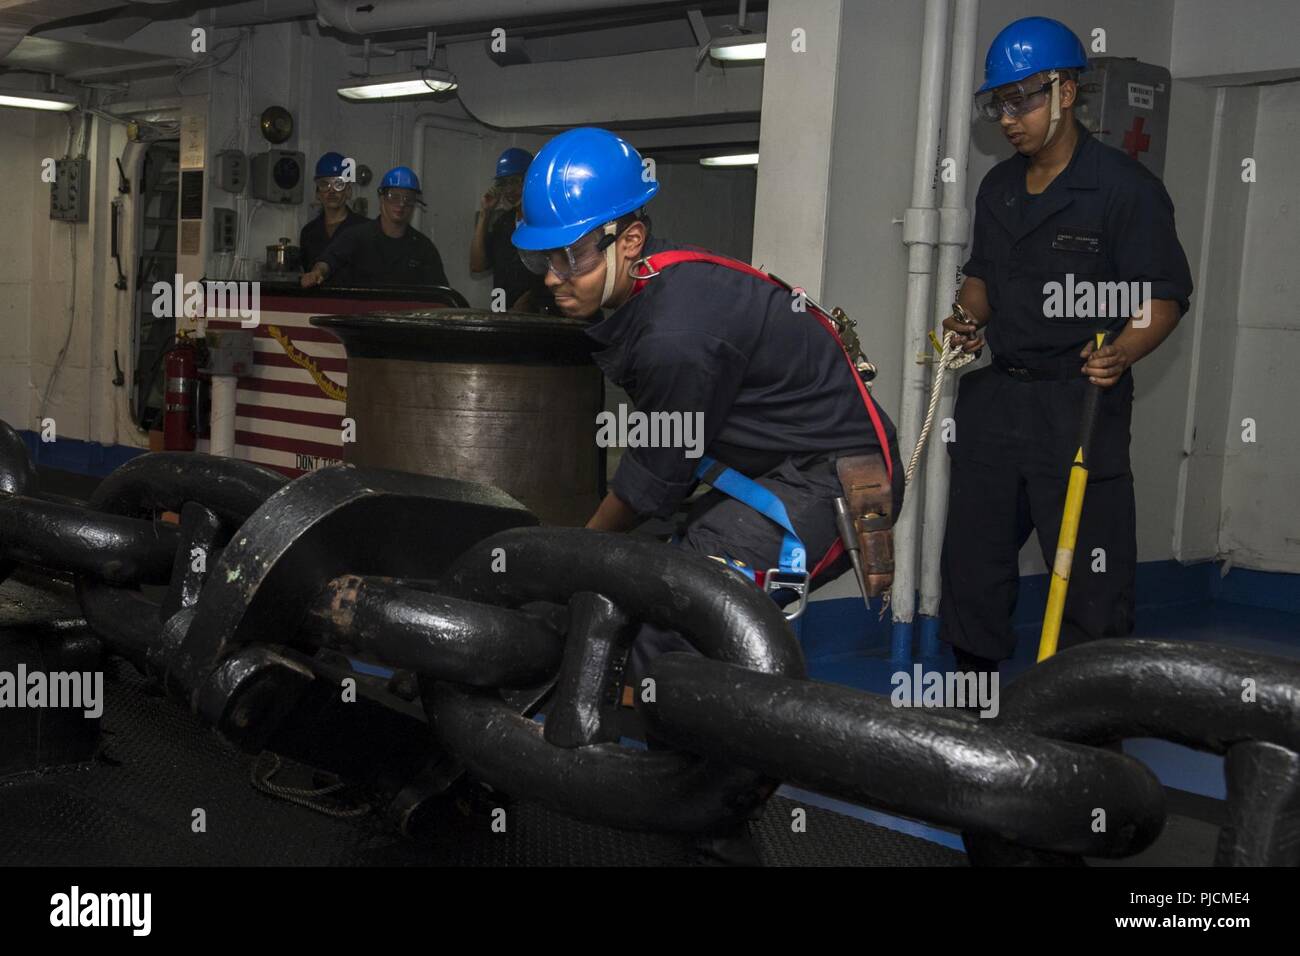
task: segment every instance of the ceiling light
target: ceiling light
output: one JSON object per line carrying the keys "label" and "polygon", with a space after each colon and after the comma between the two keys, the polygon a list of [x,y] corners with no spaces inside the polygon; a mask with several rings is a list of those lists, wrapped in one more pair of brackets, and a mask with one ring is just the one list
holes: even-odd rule
{"label": "ceiling light", "polygon": [[703,157],[698,161],[701,166],[720,167],[746,167],[757,166],[759,161],[759,153],[748,153],[729,154]]}
{"label": "ceiling light", "polygon": [[765,34],[755,33],[720,38],[710,41],[708,50],[710,58],[719,61],[755,61],[764,60],[766,55],[766,43]]}
{"label": "ceiling light", "polygon": [[68,95],[50,92],[8,91],[0,91],[0,107],[24,108],[51,111],[71,111],[79,106],[77,99]]}
{"label": "ceiling light", "polygon": [[362,101],[426,95],[454,90],[458,84],[454,75],[444,70],[431,68],[409,72],[367,77],[357,80],[346,86],[340,87],[337,91],[340,96],[353,101]]}

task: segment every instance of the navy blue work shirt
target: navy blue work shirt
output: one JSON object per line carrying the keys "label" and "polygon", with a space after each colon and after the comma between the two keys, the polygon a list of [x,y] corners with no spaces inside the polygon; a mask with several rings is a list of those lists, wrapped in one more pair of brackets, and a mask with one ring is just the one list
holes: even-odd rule
{"label": "navy blue work shirt", "polygon": [[[592,355],[609,380],[626,390],[640,412],[703,412],[703,449],[708,455],[752,477],[776,466],[788,456],[808,453],[880,449],[875,433],[844,352],[811,311],[794,311],[791,292],[758,278],[715,264],[685,262],[668,267],[618,309],[588,329],[588,335],[603,347]],[[686,457],[687,449],[635,447],[626,449],[609,487],[638,514],[667,517],[693,489],[699,459]],[[661,240],[651,240],[647,254],[679,248]],[[893,426],[882,410],[880,414],[891,444],[895,442]]]}
{"label": "navy blue work shirt", "polygon": [[447,279],[441,258],[433,241],[410,225],[401,238],[390,237],[383,232],[381,223],[377,218],[348,231],[333,241],[318,260],[326,263],[330,270],[328,278],[334,286],[344,284],[335,277],[345,274],[348,284],[362,286],[448,286]]}
{"label": "navy blue work shirt", "polygon": [[533,291],[533,307],[538,308],[550,298],[543,276],[533,273],[524,265],[511,239],[517,225],[514,210],[508,210],[498,214],[489,228],[485,248],[487,264],[493,273],[493,286],[504,290],[506,308],[511,308],[526,292]]}
{"label": "navy blue work shirt", "polygon": [[1176,234],[1173,205],[1161,181],[1136,160],[1098,141],[1079,124],[1079,141],[1070,162],[1043,193],[1030,198],[1024,182],[1030,158],[1018,154],[996,165],[984,178],[977,195],[972,254],[962,271],[985,282],[992,314],[985,337],[992,354],[1015,367],[1042,368],[1073,361],[1096,330],[1121,331],[1132,315],[1053,317],[1045,316],[1046,284],[1056,282],[1068,293],[1067,274],[1072,275],[1075,290],[1080,283],[1149,282],[1150,298],[1177,301],[1181,315],[1186,312],[1193,286],[1187,260]]}
{"label": "navy blue work shirt", "polygon": [[299,247],[303,272],[310,271],[332,242],[336,240],[346,231],[352,228],[363,225],[368,222],[368,218],[348,209],[345,219],[338,224],[332,235],[327,235],[325,225],[324,212],[319,214],[303,226],[300,232]]}

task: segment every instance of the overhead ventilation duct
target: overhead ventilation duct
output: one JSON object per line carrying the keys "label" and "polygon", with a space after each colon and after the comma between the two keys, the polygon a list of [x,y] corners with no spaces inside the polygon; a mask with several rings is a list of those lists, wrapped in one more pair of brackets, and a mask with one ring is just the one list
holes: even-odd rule
{"label": "overhead ventilation duct", "polygon": [[208,27],[234,27],[273,23],[300,18],[317,16],[316,0],[246,0],[215,9],[210,9],[200,14],[199,22]]}
{"label": "overhead ventilation duct", "polygon": [[[696,72],[696,51],[691,47],[501,67],[487,54],[482,43],[460,43],[447,45],[447,66],[459,81],[458,97],[467,111],[483,124],[503,129],[532,129],[581,125],[638,126],[756,121],[761,113],[763,70],[723,71],[720,67]],[[555,90],[584,89],[582,97],[555,96]]]}
{"label": "overhead ventilation duct", "polygon": [[499,20],[507,18],[550,17],[623,8],[663,8],[663,3],[651,3],[646,0],[471,0],[331,0],[315,0],[318,21],[340,31],[358,35],[367,35],[389,31]]}
{"label": "overhead ventilation duct", "polygon": [[46,24],[73,17],[77,17],[123,6],[122,0],[29,0],[0,7],[0,63],[33,30]]}

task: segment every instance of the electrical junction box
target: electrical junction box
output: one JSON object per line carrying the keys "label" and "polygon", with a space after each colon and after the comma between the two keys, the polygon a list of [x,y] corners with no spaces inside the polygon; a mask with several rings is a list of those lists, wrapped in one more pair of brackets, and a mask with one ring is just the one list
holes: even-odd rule
{"label": "electrical junction box", "polygon": [[213,207],[212,212],[212,240],[210,250],[215,253],[226,253],[234,251],[237,237],[236,214],[233,210],[221,207]]}
{"label": "electrical junction box", "polygon": [[55,181],[51,183],[50,216],[52,220],[72,222],[87,222],[89,210],[90,178],[90,162],[88,158],[61,159],[55,162]]}
{"label": "electrical junction box", "polygon": [[302,203],[303,197],[305,170],[305,158],[303,153],[289,150],[270,149],[265,152],[253,156],[251,162],[250,189],[254,198],[276,203],[293,204]]}
{"label": "electrical junction box", "polygon": [[1077,118],[1102,142],[1119,149],[1140,162],[1158,177],[1162,177],[1167,145],[1171,79],[1168,69],[1129,58],[1098,57],[1090,60],[1088,72],[1082,76],[1082,102],[1076,109]]}
{"label": "electrical junction box", "polygon": [[238,150],[223,150],[216,154],[216,174],[218,187],[224,191],[236,194],[242,194],[246,187],[248,179],[248,163],[246,155]]}
{"label": "electrical junction box", "polygon": [[219,329],[210,329],[206,330],[207,362],[199,371],[209,375],[246,376],[252,373],[254,361],[254,335],[252,331]]}

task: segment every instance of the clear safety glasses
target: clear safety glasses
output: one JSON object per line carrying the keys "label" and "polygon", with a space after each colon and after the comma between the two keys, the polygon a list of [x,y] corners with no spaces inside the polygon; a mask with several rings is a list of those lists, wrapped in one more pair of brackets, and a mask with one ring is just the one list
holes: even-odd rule
{"label": "clear safety glasses", "polygon": [[1002,116],[1017,117],[1034,111],[1043,106],[1052,87],[1050,81],[1035,89],[1026,89],[1018,84],[1013,87],[1003,87],[981,95],[976,100],[976,109],[981,117],[990,121],[998,121]]}
{"label": "clear safety glasses", "polygon": [[390,191],[381,191],[380,196],[382,200],[397,208],[401,208],[412,207],[416,205],[424,205],[423,201],[418,197],[414,195],[408,195],[404,196],[396,194]]}
{"label": "clear safety glasses", "polygon": [[330,178],[322,177],[315,180],[315,187],[318,192],[341,192],[347,189],[350,183],[345,180],[341,177],[334,177]]}
{"label": "clear safety glasses", "polygon": [[549,250],[518,250],[521,261],[533,274],[542,275],[552,272],[562,281],[587,274],[596,269],[603,260],[605,251],[617,236],[601,227],[568,246]]}

